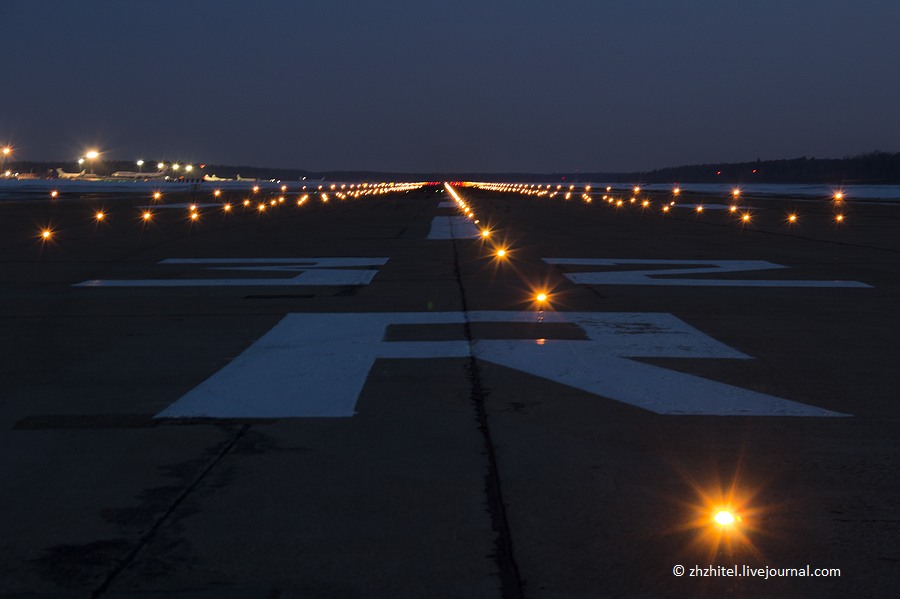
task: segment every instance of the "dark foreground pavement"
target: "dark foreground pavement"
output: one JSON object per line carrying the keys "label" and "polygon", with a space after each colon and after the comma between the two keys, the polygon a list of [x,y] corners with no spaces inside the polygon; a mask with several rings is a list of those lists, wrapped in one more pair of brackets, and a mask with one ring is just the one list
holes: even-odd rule
{"label": "dark foreground pavement", "polygon": [[[203,205],[192,222],[187,208],[156,207],[149,223],[139,217],[147,198],[124,197],[5,202],[0,206],[3,353],[0,416],[0,594],[57,597],[679,597],[892,596],[900,580],[898,361],[900,354],[900,207],[744,199],[753,216],[747,224],[726,210],[693,210],[690,198],[663,215],[658,196],[650,207],[518,196],[457,187],[491,237],[473,240],[455,223],[456,239],[427,239],[435,218],[459,215],[438,187],[410,192],[296,205],[296,194],[262,213],[232,196],[233,211]],[[736,577],[724,575],[734,568],[838,568],[830,577]],[[364,267],[359,281],[341,279],[352,266],[308,262],[310,258],[387,258]],[[714,273],[635,278],[633,271],[706,267],[715,260]],[[727,532],[710,521],[714,508],[730,503],[743,520]],[[784,267],[727,272],[738,261],[764,261]],[[313,285],[260,283],[325,272]],[[762,405],[725,416],[716,410],[755,399]],[[577,282],[577,273],[620,273],[617,277]],[[386,318],[377,336],[366,338],[366,322]],[[670,283],[680,279],[714,279],[716,284]],[[540,290],[551,296],[543,307],[531,299]],[[506,260],[491,255],[500,246],[510,249]],[[192,198],[166,197],[169,207]],[[317,333],[316,322],[337,323]]]}

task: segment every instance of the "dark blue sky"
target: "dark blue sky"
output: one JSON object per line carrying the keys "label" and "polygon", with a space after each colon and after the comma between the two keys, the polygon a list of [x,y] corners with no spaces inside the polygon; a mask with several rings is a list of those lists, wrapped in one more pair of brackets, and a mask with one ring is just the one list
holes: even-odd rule
{"label": "dark blue sky", "polygon": [[94,144],[116,159],[153,158],[311,169],[340,169],[481,171],[636,170],[692,163],[806,156],[835,157],[872,150],[900,151],[900,3],[895,0],[623,1],[348,1],[298,2],[209,0],[174,2],[4,0],[0,6],[3,74],[0,96],[0,140],[11,140],[20,159],[72,159]]}

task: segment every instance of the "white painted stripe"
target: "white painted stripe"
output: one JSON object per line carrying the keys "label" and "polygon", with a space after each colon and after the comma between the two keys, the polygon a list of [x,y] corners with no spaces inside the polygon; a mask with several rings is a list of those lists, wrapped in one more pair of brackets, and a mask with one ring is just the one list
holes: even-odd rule
{"label": "white painted stripe", "polygon": [[[162,418],[200,417],[231,418],[351,417],[372,363],[379,358],[464,358],[471,355],[468,341],[384,342],[386,327],[392,324],[448,324],[465,322],[462,312],[444,313],[391,313],[291,314],[229,364],[155,417]],[[539,344],[531,340],[476,340],[473,344],[475,357],[661,414],[743,416],[839,416],[843,414],[635,361],[628,358],[659,357],[750,359],[746,355],[720,343],[668,313],[571,313],[547,312],[542,322],[571,322],[583,328],[589,340],[545,340]],[[527,331],[537,339],[542,335],[534,312],[470,312],[469,319],[475,322],[529,322]]]}
{"label": "white painted stripe", "polygon": [[159,203],[150,205],[140,206],[140,209],[147,210],[174,209],[179,209],[188,210],[193,206],[198,209],[213,208],[221,210],[223,206],[226,202],[214,203],[205,203],[195,202],[193,203]]}
{"label": "white painted stripe", "polygon": [[[692,204],[684,204],[676,203],[672,208],[687,208],[692,210],[696,210],[698,206],[702,206],[703,210],[730,210],[733,205],[719,204],[706,204],[702,203]],[[748,210],[751,208],[744,206],[738,206],[736,210]],[[761,210],[765,208],[756,207],[752,210]]]}
{"label": "white painted stripe", "polygon": [[[623,271],[564,273],[567,278],[577,284],[604,285],[707,286],[747,287],[766,287],[869,288],[870,285],[857,281],[837,280],[770,280],[681,278],[685,275],[695,274],[743,272],[786,268],[785,266],[758,260],[682,260],[567,258],[543,258],[547,264],[603,266],[634,265],[706,265],[693,268],[673,268]],[[664,275],[680,277],[678,278],[656,278]]]}
{"label": "white painted stripe", "polygon": [[310,268],[317,267],[330,268],[334,267],[379,266],[386,264],[389,259],[385,257],[311,257],[309,258],[172,258],[161,260],[159,264],[193,264],[197,265],[214,264],[276,264],[305,265]]}
{"label": "white painted stripe", "polygon": [[442,201],[438,203],[438,208],[458,208],[458,206],[455,202],[451,201]]}
{"label": "white painted stripe", "polygon": [[441,240],[465,238],[480,237],[480,232],[471,220],[466,217],[458,216],[439,216],[433,218],[430,231],[427,237],[430,240]]}
{"label": "white painted stripe", "polygon": [[337,257],[333,258],[195,258],[162,260],[159,264],[205,266],[209,270],[224,270],[295,273],[293,277],[271,278],[210,278],[89,280],[73,285],[77,287],[209,287],[260,286],[334,286],[367,285],[374,279],[379,270],[370,268],[345,268],[364,266],[380,266],[387,263],[388,258],[376,257]]}

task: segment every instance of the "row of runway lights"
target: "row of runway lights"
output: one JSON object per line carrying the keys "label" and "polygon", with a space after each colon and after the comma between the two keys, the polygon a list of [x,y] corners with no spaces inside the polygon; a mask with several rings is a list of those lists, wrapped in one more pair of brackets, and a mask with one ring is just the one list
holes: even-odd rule
{"label": "row of runway lights", "polygon": [[[343,184],[339,189],[335,183],[330,186],[333,196],[341,200],[382,195],[390,193],[406,192],[421,188],[425,183],[387,183],[383,184],[352,184],[348,185]],[[281,196],[263,201],[246,198],[242,200],[241,205],[245,210],[254,206],[257,213],[263,213],[272,208],[278,207],[286,202],[286,195]],[[305,193],[299,197],[296,202],[297,207],[302,206],[311,199],[311,194],[317,195],[321,203],[328,204],[330,197],[321,184],[316,192]],[[188,206],[188,222],[198,222],[201,215],[199,204],[193,203]],[[56,233],[49,225],[40,230],[39,238],[44,241],[50,241],[56,237]],[[145,223],[150,222],[156,214],[152,209],[148,208],[142,211],[138,220]],[[93,214],[93,220],[98,223],[108,220],[106,211],[98,210]],[[232,213],[235,209],[235,205],[230,202],[224,202],[221,206],[221,210],[225,213]],[[155,191],[151,197],[152,202],[157,203],[162,201],[164,194],[160,191]],[[221,199],[222,191],[218,189],[213,191],[212,195],[214,199]],[[261,190],[259,186],[253,186],[252,191],[253,195],[258,194]],[[288,192],[287,185],[280,188],[283,194]],[[59,196],[55,190],[50,196],[55,199]]]}
{"label": "row of runway lights", "polygon": [[[481,240],[488,240],[492,235],[492,231],[486,226],[481,226],[481,221],[476,216],[472,208],[458,193],[449,183],[444,183],[445,190],[450,194],[457,206],[466,218],[472,221],[478,228]],[[548,290],[544,289],[537,289],[531,299],[536,306],[540,310],[549,305],[550,295]],[[509,254],[509,249],[503,245],[495,245],[491,244],[491,255],[495,258],[502,261],[507,259]],[[538,340],[540,345],[545,340]]]}
{"label": "row of runway lights", "polygon": [[[728,546],[736,542],[752,547],[752,543],[741,528],[750,531],[754,530],[752,522],[744,522],[744,515],[754,515],[757,510],[750,509],[747,505],[748,499],[739,495],[736,488],[732,487],[728,492],[700,493],[700,502],[693,506],[696,516],[685,528],[698,530],[700,540],[717,548],[723,545]],[[450,194],[460,211],[476,225],[482,225],[473,209],[457,192],[449,183],[444,183],[445,190]],[[543,309],[550,307],[551,295],[548,289],[535,289],[531,298],[532,304],[538,309],[538,321],[543,320]],[[509,249],[502,245],[492,245],[492,256],[501,260],[508,258]],[[486,240],[493,236],[493,232],[485,226],[479,226],[480,235],[482,239]],[[535,343],[542,345],[546,344],[546,339],[537,339]],[[479,187],[475,184],[463,183],[466,186]],[[635,189],[635,194],[639,193],[640,189]],[[586,193],[591,190],[588,186]]]}
{"label": "row of runway lights", "polygon": [[[573,193],[577,193],[575,185],[569,185],[567,189],[557,184],[554,190],[550,185],[468,182],[464,186],[485,190],[553,198],[563,192],[565,201],[571,199]],[[649,199],[638,200],[641,189],[638,185],[632,189],[633,193],[627,203],[624,199],[613,196],[611,187],[607,185],[605,194],[601,198],[609,204],[619,208],[629,204],[639,205],[643,209],[651,208],[653,204]],[[846,198],[842,192],[837,192],[831,197],[835,207],[834,222],[840,224],[846,222],[846,215],[840,210]],[[742,210],[737,204],[731,204],[728,209],[731,214],[738,214],[741,222],[749,224],[752,220],[752,213],[748,210]],[[589,185],[583,188],[581,199],[589,204],[593,202],[592,189]],[[673,200],[668,202],[663,202],[660,211],[665,214],[670,212],[677,202]],[[796,224],[800,218],[796,212],[787,213],[786,222],[790,225]],[[734,188],[730,194],[733,201],[739,200],[742,191],[738,188]],[[697,213],[704,213],[704,205],[697,204],[693,210]],[[676,187],[671,191],[674,197],[680,196],[681,192],[680,188]]]}

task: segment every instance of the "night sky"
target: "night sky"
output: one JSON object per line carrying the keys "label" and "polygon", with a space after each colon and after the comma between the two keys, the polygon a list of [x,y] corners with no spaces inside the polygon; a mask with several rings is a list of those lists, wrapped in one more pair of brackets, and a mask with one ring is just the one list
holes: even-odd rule
{"label": "night sky", "polygon": [[10,141],[21,160],[73,160],[93,145],[115,159],[161,159],[316,170],[355,169],[402,171],[627,171],[695,163],[795,157],[839,157],[873,150],[900,151],[900,4],[897,0],[653,1],[323,1],[64,1],[4,0],[0,6],[3,76],[0,97],[0,141]]}

